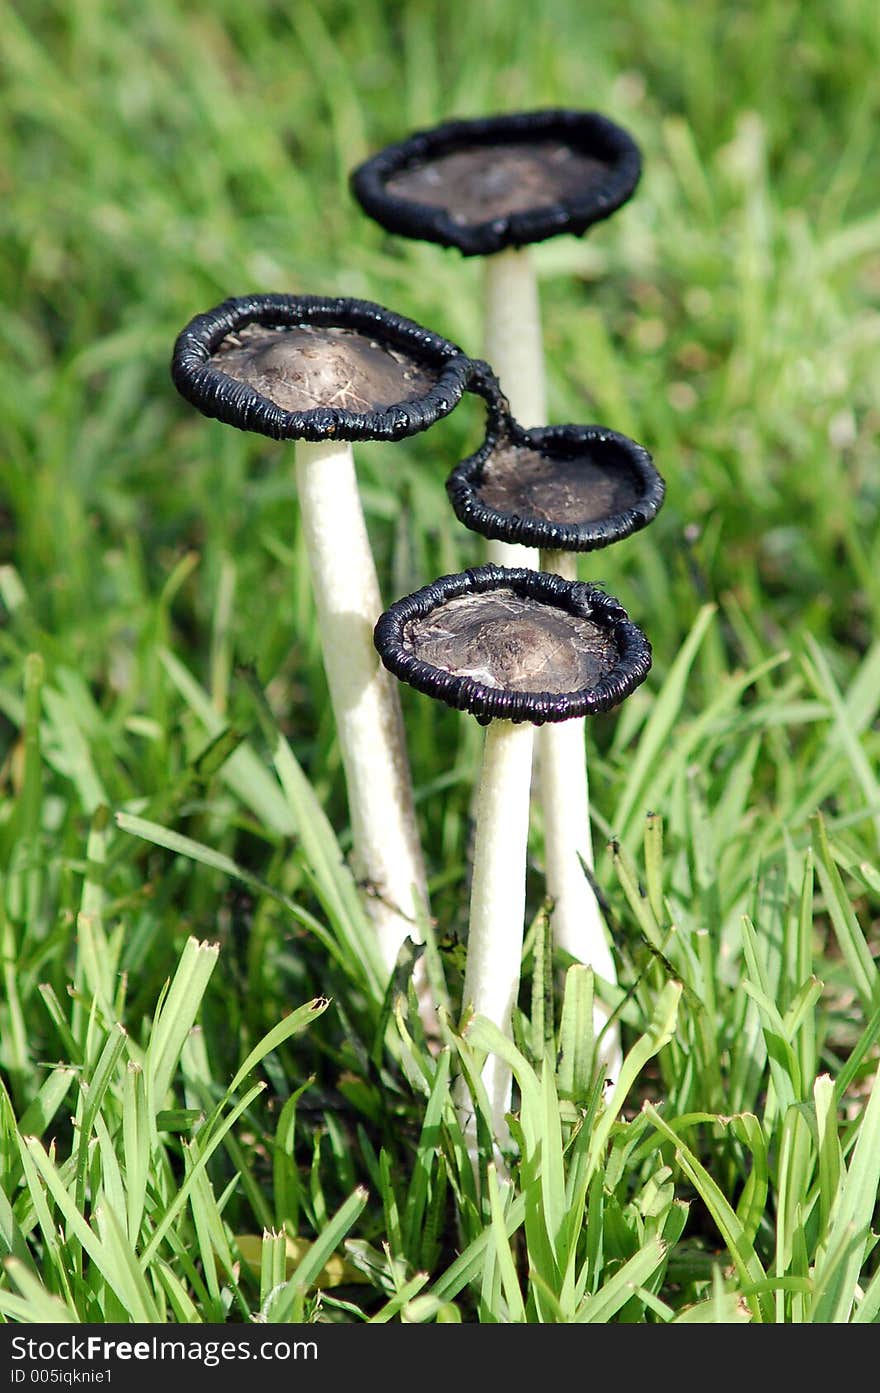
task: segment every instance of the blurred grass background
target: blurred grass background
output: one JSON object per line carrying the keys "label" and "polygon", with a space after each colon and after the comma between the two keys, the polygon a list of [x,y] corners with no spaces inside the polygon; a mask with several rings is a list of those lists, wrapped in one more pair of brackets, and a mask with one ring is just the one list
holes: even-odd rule
{"label": "blurred grass background", "polygon": [[[733,4],[545,5],[319,4],[116,5],[84,3],[11,6],[4,49],[3,169],[3,500],[2,561],[13,562],[27,597],[14,632],[74,666],[114,729],[148,713],[165,726],[167,695],[140,667],[157,631],[185,645],[188,663],[224,709],[232,660],[257,660],[289,728],[311,743],[316,719],[308,695],[322,684],[303,575],[292,474],[282,449],[205,422],[168,389],[167,362],[175,335],[192,314],[231,294],[268,290],[353,294],[377,300],[480,352],[479,267],[440,248],[389,238],[365,218],[346,191],[349,168],[391,138],[448,116],[545,104],[596,106],[630,128],[644,150],[645,174],[633,202],[582,240],[564,238],[537,248],[548,346],[551,420],[594,420],[630,434],[649,447],[668,483],[668,504],[650,532],[582,562],[584,575],[609,584],[650,632],[662,676],[705,600],[726,608],[688,695],[697,708],[723,668],[762,653],[797,650],[805,634],[829,641],[832,672],[843,683],[871,642],[880,600],[878,409],[877,19],[872,5]],[[388,598],[478,558],[478,542],[451,521],[440,484],[480,427],[464,410],[432,433],[388,453],[370,446],[358,453],[366,503]],[[409,700],[416,750],[437,724],[457,744],[458,725]],[[169,752],[142,734],[135,757],[162,779]],[[333,742],[325,715],[316,734],[321,751]],[[20,640],[6,633],[6,656],[21,660]]]}
{"label": "blurred grass background", "polygon": [[[69,1046],[37,992],[47,980],[63,1001],[77,948],[72,928],[101,808],[127,808],[197,838],[294,898],[310,893],[283,811],[219,778],[186,673],[205,689],[216,728],[250,739],[268,765],[256,715],[235,667],[255,666],[276,716],[345,843],[344,796],[308,594],[289,449],[208,422],[175,396],[167,369],[174,337],[189,318],[229,295],[265,291],[347,294],[376,300],[480,352],[480,268],[452,252],[391,238],[366,219],[346,190],[350,167],[388,141],[445,118],[544,105],[597,108],[630,130],[644,150],[644,177],[631,203],[587,235],[537,247],[547,345],[550,420],[596,421],[629,434],[649,448],[667,482],[667,504],[648,531],[580,561],[582,577],[607,584],[651,637],[656,659],[650,683],[621,711],[591,723],[597,824],[634,853],[650,809],[666,819],[672,893],[694,931],[712,925],[735,955],[740,912],[758,902],[781,914],[817,807],[840,835],[834,847],[873,952],[877,950],[880,548],[880,148],[880,14],[870,0],[831,3],[627,0],[614,4],[374,0],[311,2],[40,0],[5,7],[0,119],[0,852],[17,985],[7,1001],[2,1064],[21,1107],[34,1096],[43,1063]],[[149,1008],[191,932],[226,945],[203,1023],[216,1077],[225,1077],[283,1009],[339,984],[276,901],[116,831],[100,835],[104,905],[132,1024]],[[450,467],[479,440],[480,419],[465,406],[421,439],[358,450],[358,467],[386,600],[479,559],[479,543],[453,520],[442,486]],[[403,693],[440,936],[463,932],[469,807],[480,736],[473,723]],[[842,988],[829,1009],[851,1027],[852,994],[834,952]],[[651,725],[657,691],[678,692]],[[541,899],[539,852],[531,889],[533,911]],[[639,766],[635,739],[651,733]]]}

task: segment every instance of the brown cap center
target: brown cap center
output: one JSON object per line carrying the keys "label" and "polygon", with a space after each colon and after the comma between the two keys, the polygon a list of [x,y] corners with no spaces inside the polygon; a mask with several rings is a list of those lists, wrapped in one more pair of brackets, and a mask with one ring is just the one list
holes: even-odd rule
{"label": "brown cap center", "polygon": [[418,660],[458,677],[468,677],[491,687],[518,692],[544,692],[564,694],[592,687],[614,667],[618,655],[607,633],[589,621],[554,606],[517,595],[510,589],[498,589],[490,593],[459,596],[437,607],[426,616],[406,623],[403,642]]}
{"label": "brown cap center", "polygon": [[400,350],[349,328],[304,326],[289,328],[253,324],[225,337],[211,358],[211,365],[228,376],[246,384],[287,412],[306,412],[324,406],[364,414],[420,398],[438,384],[440,373],[424,366]]}
{"label": "brown cap center", "polygon": [[493,144],[455,151],[396,173],[387,182],[387,191],[394,196],[443,209],[459,224],[477,224],[515,213],[541,208],[581,197],[608,174],[608,165],[559,141],[548,140],[517,144]]}
{"label": "brown cap center", "polygon": [[499,445],[485,462],[480,482],[475,491],[483,504],[505,514],[536,518],[559,524],[582,524],[616,516],[635,506],[644,494],[635,473],[622,462],[618,452],[616,460],[596,461],[586,454],[568,458],[559,458],[522,447]]}

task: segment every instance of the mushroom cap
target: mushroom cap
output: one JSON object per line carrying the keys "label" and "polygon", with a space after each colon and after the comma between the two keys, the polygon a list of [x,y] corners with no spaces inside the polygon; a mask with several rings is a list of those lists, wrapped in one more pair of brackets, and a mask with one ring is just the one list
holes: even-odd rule
{"label": "mushroom cap", "polygon": [[178,391],[207,416],[278,439],[394,440],[420,432],[450,412],[460,400],[469,376],[470,360],[456,345],[414,322],[371,302],[356,299],[272,294],[232,298],[191,320],[177,337],[170,370]]}
{"label": "mushroom cap", "polygon": [[542,724],[599,713],[619,703],[646,678],[651,665],[651,648],[644,634],[628,617],[618,601],[598,588],[535,570],[488,565],[442,578],[391,605],[378,619],[373,640],[385,667],[403,681],[457,709],[469,711],[483,724],[495,719]]}
{"label": "mushroom cap", "polygon": [[388,146],[358,166],[350,175],[351,190],[365,211],[391,232],[456,248],[465,256],[485,255],[543,240],[561,233],[583,234],[590,225],[609,216],[632,195],[641,174],[641,153],[627,132],[599,112],[564,109],[546,109],[447,122]]}
{"label": "mushroom cap", "polygon": [[526,430],[506,413],[506,404],[488,367],[476,360],[471,379],[472,389],[487,397],[489,410],[486,438],[478,451],[459,463],[448,476],[445,486],[457,518],[470,528],[489,538],[549,550],[589,551],[611,544],[646,526],[657,515],[665,497],[665,485],[647,450],[627,437],[599,425],[564,424]]}

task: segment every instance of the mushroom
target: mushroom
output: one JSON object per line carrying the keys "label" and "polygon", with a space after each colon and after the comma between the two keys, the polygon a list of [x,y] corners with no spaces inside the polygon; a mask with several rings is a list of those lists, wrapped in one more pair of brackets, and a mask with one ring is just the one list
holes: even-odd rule
{"label": "mushroom", "polygon": [[179,392],[209,417],[280,440],[296,440],[296,480],[328,686],[339,737],[350,812],[355,872],[371,891],[367,903],[376,931],[381,964],[389,975],[405,937],[421,940],[420,920],[427,911],[426,877],[418,834],[397,688],[377,660],[371,633],[382,606],[376,572],[358,492],[351,443],[356,440],[396,440],[423,430],[455,408],[465,387],[470,362],[455,345],[415,323],[368,301],[274,294],[234,298],[193,319],[177,337],[171,372]]}
{"label": "mushroom", "polygon": [[[650,644],[613,597],[594,587],[527,568],[504,568],[490,564],[440,579],[390,606],[376,624],[374,642],[385,666],[400,679],[455,708],[471,712],[486,730],[477,804],[467,957],[462,1007],[484,1015],[509,1036],[519,983],[524,921],[528,814],[533,727],[604,711],[620,702],[646,677],[651,665]],[[483,1072],[496,1140],[506,1137],[504,1116],[510,1105],[511,1079],[509,1067],[492,1055]]]}
{"label": "mushroom", "polygon": [[487,406],[487,430],[480,448],[452,470],[445,486],[457,518],[484,537],[540,550],[542,571],[567,565],[573,553],[598,550],[643,528],[654,519],[664,500],[665,486],[647,450],[624,435],[599,425],[566,424],[525,429],[512,415],[491,367],[474,359],[467,388],[483,397]]}
{"label": "mushroom", "polygon": [[[539,426],[547,420],[538,288],[529,245],[563,233],[583,234],[591,225],[609,216],[632,195],[641,174],[641,154],[629,134],[602,114],[587,110],[548,109],[447,122],[386,147],[352,171],[351,188],[364,210],[389,231],[457,248],[463,255],[485,257],[485,305],[484,354],[494,367],[518,421]],[[529,565],[528,555],[496,541],[489,548],[490,559],[510,565]]]}
{"label": "mushroom", "polygon": [[[446,488],[456,515],[465,525],[491,539],[540,549],[540,570],[576,580],[576,553],[606,546],[648,525],[663,504],[664,484],[647,450],[627,437],[597,425],[565,425],[525,430],[511,416],[496,379],[486,364],[475,363],[469,386],[487,401],[488,427],[481,449],[460,463],[448,477]],[[582,722],[573,721],[541,731],[538,755],[548,893],[552,902],[551,923],[556,944],[612,982],[617,975],[595,895],[582,867],[593,868],[587,768]],[[607,1032],[602,1053],[612,1073],[620,1062],[617,1031]],[[596,1023],[599,1029],[608,1017],[597,1004]]]}

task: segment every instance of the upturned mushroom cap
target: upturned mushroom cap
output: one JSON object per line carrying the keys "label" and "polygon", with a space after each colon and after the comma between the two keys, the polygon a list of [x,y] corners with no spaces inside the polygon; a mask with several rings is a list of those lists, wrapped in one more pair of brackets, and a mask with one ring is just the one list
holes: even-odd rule
{"label": "upturned mushroom cap", "polygon": [[369,301],[274,294],[233,298],[191,320],[177,338],[170,368],[178,391],[207,416],[278,439],[327,440],[398,439],[422,431],[453,409],[460,399],[468,377],[470,360],[456,345],[413,322]]}
{"label": "upturned mushroom cap", "polygon": [[389,231],[457,248],[464,256],[487,255],[565,233],[582,234],[594,223],[609,216],[632,195],[641,174],[641,152],[626,131],[598,112],[551,109],[447,122],[389,146],[358,166],[351,174],[351,189],[364,210]]}
{"label": "upturned mushroom cap", "polygon": [[570,424],[525,430],[508,413],[496,379],[487,365],[475,360],[469,386],[488,400],[487,434],[479,450],[458,464],[446,480],[447,492],[458,520],[488,538],[549,550],[589,551],[611,544],[645,527],[660,511],[666,488],[647,450],[622,434],[600,426]]}
{"label": "upturned mushroom cap", "polygon": [[374,641],[384,665],[400,679],[455,708],[471,712],[482,725],[496,718],[539,725],[599,713],[619,703],[646,678],[651,665],[651,647],[641,630],[631,622],[617,600],[597,588],[534,570],[489,565],[444,577],[388,607],[375,626]]}

